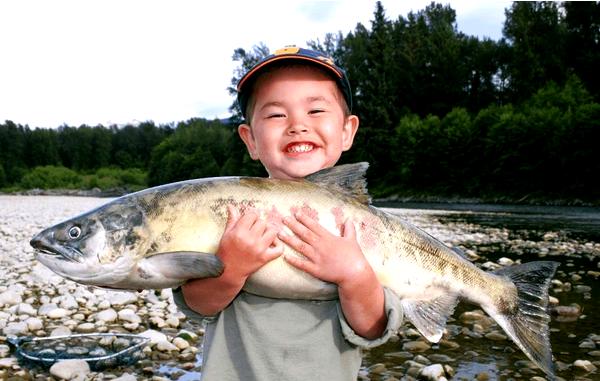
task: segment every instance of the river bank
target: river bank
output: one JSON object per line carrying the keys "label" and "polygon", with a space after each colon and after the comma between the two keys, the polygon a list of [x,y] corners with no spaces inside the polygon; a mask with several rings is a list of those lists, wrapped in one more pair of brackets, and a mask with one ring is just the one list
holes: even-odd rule
{"label": "river bank", "polygon": [[[557,197],[534,195],[515,196],[505,195],[485,195],[480,197],[446,196],[410,193],[412,194],[394,195],[386,197],[376,198],[372,201],[376,204],[403,204],[407,207],[419,204],[439,204],[441,208],[458,205],[480,205],[484,204],[497,205],[519,205],[542,206],[567,206],[600,207],[600,196],[596,199],[584,199],[576,197]],[[49,196],[101,197],[119,197],[133,191],[126,188],[118,188],[102,189],[98,188],[86,189],[37,189],[17,190],[6,192],[0,191],[0,195]]]}
{"label": "river bank", "polygon": [[[145,358],[134,365],[119,366],[101,371],[88,371],[81,380],[196,380],[202,369],[202,326],[187,319],[175,308],[170,291],[116,292],[78,285],[57,276],[35,261],[29,240],[37,231],[106,202],[107,198],[60,196],[0,196],[0,369],[0,379],[46,380],[53,375],[48,369],[33,367],[17,361],[6,342],[6,336],[46,336],[58,333],[125,332],[153,336],[152,344],[144,349]],[[559,380],[595,380],[599,378],[600,358],[600,305],[597,301],[600,296],[600,239],[576,234],[558,222],[577,220],[578,211],[560,212],[561,208],[516,214],[510,209],[490,209],[476,213],[462,204],[454,206],[464,210],[444,210],[433,207],[391,208],[387,210],[398,215],[451,246],[459,249],[478,266],[488,270],[541,258],[562,262],[552,284],[551,299],[553,315],[551,336]],[[413,380],[430,371],[434,380],[545,380],[543,373],[532,365],[492,320],[475,306],[461,303],[448,324],[440,344],[429,344],[407,322],[390,342],[380,347],[366,351],[360,375],[360,380]],[[534,218],[526,225],[520,225],[523,215]],[[595,224],[598,219],[594,213],[590,220]],[[537,216],[550,216],[546,221]],[[590,215],[581,218],[589,221]],[[597,230],[597,224],[589,229]]]}

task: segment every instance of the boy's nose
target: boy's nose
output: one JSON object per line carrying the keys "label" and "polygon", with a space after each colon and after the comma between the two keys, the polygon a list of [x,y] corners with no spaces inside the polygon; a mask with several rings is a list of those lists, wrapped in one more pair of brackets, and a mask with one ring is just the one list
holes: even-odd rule
{"label": "boy's nose", "polygon": [[292,120],[287,130],[287,133],[291,135],[305,133],[309,131],[309,128],[305,124],[300,121],[296,121]]}

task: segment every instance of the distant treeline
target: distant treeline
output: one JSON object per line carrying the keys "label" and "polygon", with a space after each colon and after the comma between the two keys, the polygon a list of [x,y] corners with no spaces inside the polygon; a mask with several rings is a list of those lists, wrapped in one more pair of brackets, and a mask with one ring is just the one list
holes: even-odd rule
{"label": "distant treeline", "polygon": [[[323,41],[308,42],[310,46],[331,54],[347,71],[354,90],[354,112],[362,119],[354,148],[343,156],[343,162],[370,161],[369,180],[371,192],[376,196],[399,194],[420,194],[469,196],[548,197],[600,199],[597,177],[600,173],[600,157],[597,146],[600,141],[600,85],[596,73],[600,63],[600,2],[516,2],[507,10],[502,39],[495,41],[465,35],[457,30],[455,12],[450,7],[433,3],[421,11],[389,21],[380,2],[376,7],[370,29],[360,24],[348,35],[328,34]],[[0,125],[0,187],[7,189],[42,184],[49,172],[69,169],[81,176],[76,186],[140,183],[145,173],[145,185],[154,185],[188,178],[227,175],[264,175],[262,168],[250,159],[236,133],[236,125],[242,120],[234,102],[230,121],[196,119],[159,126],[150,121],[136,126],[63,126],[57,129],[35,129],[8,121]],[[270,51],[260,43],[249,51],[237,49],[232,58],[240,64],[232,79],[231,93],[240,75]],[[111,176],[119,177],[120,181],[108,181]]]}

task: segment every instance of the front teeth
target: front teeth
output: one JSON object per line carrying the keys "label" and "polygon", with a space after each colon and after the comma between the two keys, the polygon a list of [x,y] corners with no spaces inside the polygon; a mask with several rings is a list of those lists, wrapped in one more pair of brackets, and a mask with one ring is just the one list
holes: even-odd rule
{"label": "front teeth", "polygon": [[308,152],[312,150],[313,148],[314,147],[310,144],[299,144],[288,147],[288,152],[293,153],[297,153]]}

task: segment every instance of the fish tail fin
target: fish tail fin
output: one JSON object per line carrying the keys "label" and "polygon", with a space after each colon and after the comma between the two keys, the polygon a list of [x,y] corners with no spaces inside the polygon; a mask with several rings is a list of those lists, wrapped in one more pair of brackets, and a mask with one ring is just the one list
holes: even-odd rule
{"label": "fish tail fin", "polygon": [[498,270],[494,274],[508,278],[516,285],[517,295],[517,307],[512,309],[499,305],[483,307],[489,315],[493,317],[511,338],[528,357],[553,380],[554,376],[554,368],[552,360],[552,354],[549,337],[549,327],[550,317],[547,310],[548,300],[548,289],[553,276],[559,263],[550,261],[537,261],[505,268]]}

